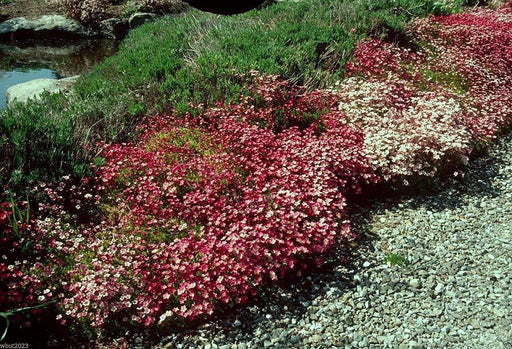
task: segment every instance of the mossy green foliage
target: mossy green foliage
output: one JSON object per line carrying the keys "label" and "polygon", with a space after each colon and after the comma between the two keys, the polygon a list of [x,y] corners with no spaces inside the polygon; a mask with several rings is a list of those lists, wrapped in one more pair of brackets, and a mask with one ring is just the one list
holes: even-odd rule
{"label": "mossy green foliage", "polygon": [[423,74],[426,81],[436,83],[442,86],[450,89],[459,94],[463,94],[467,92],[469,88],[467,79],[456,72],[452,71],[441,71],[425,70]]}
{"label": "mossy green foliage", "polygon": [[435,10],[434,1],[398,0],[306,0],[299,2],[281,2],[237,16],[221,16],[194,10],[170,16],[132,31],[122,44],[118,54],[107,59],[78,83],[71,97],[47,96],[37,103],[0,110],[0,185],[25,186],[31,182],[52,179],[65,173],[83,174],[87,172],[88,164],[97,153],[96,142],[122,141],[134,138],[136,125],[143,115],[150,115],[172,107],[181,112],[190,111],[190,103],[210,105],[217,101],[228,103],[235,101],[239,94],[247,92],[239,75],[255,69],[263,73],[279,74],[294,82],[312,88],[328,86],[342,76],[344,63],[349,59],[354,43],[369,35],[399,39],[404,37],[404,24],[412,18],[425,15]]}

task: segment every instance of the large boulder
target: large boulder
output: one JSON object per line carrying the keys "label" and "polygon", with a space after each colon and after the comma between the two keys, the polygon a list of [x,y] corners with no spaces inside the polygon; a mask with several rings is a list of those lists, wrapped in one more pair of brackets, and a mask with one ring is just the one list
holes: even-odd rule
{"label": "large boulder", "polygon": [[4,22],[0,23],[0,37],[16,38],[21,36],[26,37],[48,36],[53,34],[61,36],[84,37],[97,37],[97,33],[83,26],[79,21],[59,15],[45,15],[35,19],[29,19],[22,17],[13,18]]}
{"label": "large boulder", "polygon": [[20,103],[25,103],[30,99],[37,100],[43,92],[54,93],[65,93],[70,91],[80,76],[74,76],[69,78],[59,79],[54,79],[46,78],[33,80],[12,86],[7,89],[6,95],[7,105],[11,105],[17,102]]}

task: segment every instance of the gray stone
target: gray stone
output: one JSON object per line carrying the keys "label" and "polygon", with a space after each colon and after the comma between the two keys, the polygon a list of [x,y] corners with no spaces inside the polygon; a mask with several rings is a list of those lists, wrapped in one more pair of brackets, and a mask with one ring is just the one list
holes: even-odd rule
{"label": "gray stone", "polygon": [[146,23],[152,22],[161,17],[161,16],[152,13],[148,13],[138,12],[131,15],[128,21],[129,27],[131,29],[133,29]]}
{"label": "gray stone", "polygon": [[128,21],[124,19],[114,18],[110,18],[100,22],[100,32],[101,36],[111,39],[123,39],[126,35],[128,31],[129,27]]}
{"label": "gray stone", "polygon": [[311,342],[316,343],[317,343],[317,344],[322,342],[322,337],[320,335],[316,334],[315,334],[311,336]]}
{"label": "gray stone", "polygon": [[290,343],[293,344],[297,343],[301,340],[300,339],[298,336],[294,335],[293,334],[290,338]]}
{"label": "gray stone", "polygon": [[61,92],[64,93],[69,92],[80,76],[71,77],[62,79],[37,79],[12,86],[7,90],[6,95],[7,105],[11,105],[17,102],[20,103],[26,103],[29,99],[33,99],[37,100],[44,91],[52,94]]}
{"label": "gray stone", "polygon": [[83,26],[79,21],[65,17],[61,15],[46,15],[33,19],[29,19],[22,17],[13,18],[0,24],[0,36],[13,35],[22,32],[24,35],[42,33],[46,35],[49,33],[63,34],[82,37],[97,37],[97,33]]}

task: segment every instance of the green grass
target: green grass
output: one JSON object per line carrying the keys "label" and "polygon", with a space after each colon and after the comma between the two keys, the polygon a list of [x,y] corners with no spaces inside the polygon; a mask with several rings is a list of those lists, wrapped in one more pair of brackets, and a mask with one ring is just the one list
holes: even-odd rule
{"label": "green grass", "polygon": [[[244,85],[237,75],[255,69],[265,73],[279,74],[297,84],[304,84],[310,89],[329,85],[343,76],[343,67],[350,58],[354,43],[369,35],[392,40],[405,38],[404,25],[412,18],[440,10],[437,1],[395,0],[306,0],[299,2],[282,2],[237,16],[220,16],[195,10],[167,17],[132,31],[122,44],[118,54],[107,59],[79,82],[72,97],[46,96],[39,102],[16,106],[0,112],[0,186],[8,185],[12,188],[21,188],[38,181],[52,180],[57,176],[68,173],[79,175],[87,174],[88,164],[97,154],[97,141],[120,141],[133,139],[135,127],[143,115],[150,115],[173,108],[184,113],[190,110],[189,103],[211,105],[217,101],[234,102],[241,93],[245,93]],[[324,43],[326,48],[321,54],[316,53],[318,45]]]}
{"label": "green grass", "polygon": [[400,254],[391,253],[393,254],[388,254],[384,257],[384,261],[393,265],[401,266],[406,264],[407,262],[406,258]]}

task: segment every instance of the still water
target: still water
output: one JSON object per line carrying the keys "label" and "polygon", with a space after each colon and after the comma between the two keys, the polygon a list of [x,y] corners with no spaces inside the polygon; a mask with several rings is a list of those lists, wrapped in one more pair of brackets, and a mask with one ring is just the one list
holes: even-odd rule
{"label": "still water", "polygon": [[0,108],[4,108],[6,104],[5,93],[10,86],[39,78],[64,78],[85,73],[107,57],[116,54],[119,42],[112,40],[59,40],[55,39],[43,40],[38,39],[10,42],[0,42]]}

